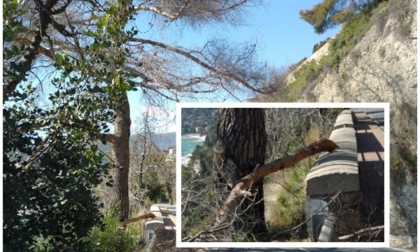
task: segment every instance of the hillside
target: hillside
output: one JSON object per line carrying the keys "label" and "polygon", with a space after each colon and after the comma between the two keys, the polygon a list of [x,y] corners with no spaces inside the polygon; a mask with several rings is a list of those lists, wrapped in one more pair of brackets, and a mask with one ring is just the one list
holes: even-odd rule
{"label": "hillside", "polygon": [[383,2],[371,10],[364,11],[356,18],[343,26],[340,32],[323,46],[311,57],[295,67],[293,72],[286,76],[278,91],[271,95],[258,97],[258,101],[341,102],[390,102],[390,136],[391,148],[390,152],[391,178],[390,232],[391,246],[414,251],[417,246],[417,207],[416,200],[417,180],[416,138],[417,104],[417,67],[416,63],[417,25],[417,4],[415,0],[390,0]]}
{"label": "hillside", "polygon": [[218,115],[218,109],[214,108],[183,108],[181,114],[181,120],[182,134],[195,133],[205,133],[204,129],[216,128],[217,117]]}
{"label": "hillside", "polygon": [[[168,133],[161,133],[163,134],[152,133],[150,138],[154,146],[160,151],[166,151],[169,149],[168,148],[176,146],[176,133],[174,132],[170,132]],[[110,152],[112,147],[112,145],[110,144],[104,145],[100,142],[99,147],[103,152]],[[135,143],[140,137],[140,135],[136,134],[135,134],[130,137],[130,148],[134,148],[133,147]],[[139,151],[141,152],[140,148]],[[139,148],[138,145],[137,148]]]}

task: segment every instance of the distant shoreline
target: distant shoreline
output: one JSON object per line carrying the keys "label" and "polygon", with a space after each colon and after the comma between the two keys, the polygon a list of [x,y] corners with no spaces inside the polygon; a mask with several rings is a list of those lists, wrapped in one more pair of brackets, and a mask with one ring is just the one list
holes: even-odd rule
{"label": "distant shoreline", "polygon": [[[181,160],[182,165],[187,165],[191,158],[193,152],[197,146],[202,144],[205,141],[206,135],[197,134],[191,133],[180,136],[182,137],[180,139],[186,141],[181,143],[184,144],[187,142],[189,142],[189,144],[193,143],[197,143],[199,144],[194,144],[194,148],[191,148],[187,153],[183,153],[182,157],[181,155],[182,160],[182,162]],[[184,149],[184,145],[182,148],[182,152]]]}
{"label": "distant shoreline", "polygon": [[202,135],[202,134],[193,133],[189,133],[187,134],[181,135],[181,138],[205,138],[206,136],[206,134]]}

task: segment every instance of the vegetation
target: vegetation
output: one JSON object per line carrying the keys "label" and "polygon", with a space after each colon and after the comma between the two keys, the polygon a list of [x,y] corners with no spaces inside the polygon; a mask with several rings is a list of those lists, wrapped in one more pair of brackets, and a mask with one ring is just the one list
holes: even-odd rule
{"label": "vegetation", "polygon": [[[128,0],[110,2],[86,1],[12,1],[4,1],[4,55],[3,89],[4,97],[4,180],[5,192],[4,220],[5,248],[11,250],[28,250],[34,243],[51,245],[56,250],[82,250],[86,244],[83,239],[94,225],[100,225],[101,219],[100,208],[112,205],[120,205],[120,221],[127,219],[130,213],[130,200],[144,203],[142,193],[148,191],[147,197],[151,200],[165,200],[163,187],[171,188],[175,183],[163,183],[160,178],[158,183],[143,174],[146,170],[139,171],[137,193],[130,194],[129,182],[131,161],[129,144],[131,123],[128,92],[139,92],[138,98],[151,105],[163,107],[166,100],[179,101],[201,92],[231,91],[240,89],[258,91],[262,78],[260,65],[255,63],[255,49],[254,45],[230,46],[226,40],[213,40],[204,44],[201,50],[185,48],[180,45],[153,40],[137,27],[148,30],[161,29],[162,33],[173,28],[165,24],[180,23],[193,26],[198,29],[207,24],[225,23],[236,24],[243,19],[241,12],[252,5],[252,1],[240,2],[234,0],[205,2],[187,1],[149,1],[138,3]],[[94,191],[101,182],[113,187],[102,200],[106,203],[102,205]],[[106,155],[99,150],[98,141],[112,146],[111,155]],[[154,175],[165,172],[164,165],[154,164]],[[141,157],[140,167],[150,166],[145,158]],[[173,169],[165,175],[173,175]]]}
{"label": "vegetation", "polygon": [[[28,72],[32,65],[31,56],[35,57],[33,47],[10,43],[20,32],[26,32],[23,20],[16,18],[28,14],[28,8],[15,1],[8,7],[4,1],[6,23],[5,27],[4,64],[4,80],[3,137],[4,141],[3,152],[3,170],[4,200],[3,215],[4,241],[3,245],[5,250],[24,251],[31,249],[47,249],[52,246],[57,250],[82,250],[88,245],[82,240],[94,225],[100,223],[101,217],[100,209],[101,205],[93,192],[93,188],[99,184],[109,173],[109,162],[103,162],[104,155],[99,151],[96,142],[98,137],[93,133],[97,130],[107,130],[106,125],[99,125],[100,121],[113,119],[113,115],[106,111],[95,109],[101,98],[90,95],[92,91],[91,87],[83,84],[82,77],[71,75],[68,66],[60,61],[56,63],[57,73],[55,78],[49,83],[57,90],[49,95],[48,102],[54,106],[44,106],[37,101],[38,92],[31,82],[18,86],[22,82],[26,80]],[[18,60],[25,54],[26,60]],[[39,43],[37,36],[34,43]]]}
{"label": "vegetation", "polygon": [[331,38],[328,38],[326,39],[322,41],[321,41],[313,46],[312,54],[313,53],[315,53],[317,51],[328,42]]}
{"label": "vegetation", "polygon": [[308,83],[316,78],[322,69],[322,65],[314,60],[305,63],[294,72],[295,80],[290,84],[282,89],[281,90],[278,97],[274,97],[274,101],[293,102],[299,100],[304,89]]}
{"label": "vegetation", "polygon": [[[139,230],[115,231],[118,222],[157,201],[174,201],[175,174],[174,161],[166,161],[166,155],[157,151],[141,152],[129,149],[131,119],[127,93],[137,91],[139,99],[152,106],[162,106],[167,101],[180,101],[194,97],[199,93],[226,92],[231,95],[242,90],[259,91],[264,78],[261,64],[255,63],[255,45],[229,45],[226,40],[211,40],[203,44],[202,48],[187,48],[172,42],[155,40],[148,30],[171,33],[175,24],[189,25],[199,29],[209,24],[226,23],[234,24],[241,21],[243,10],[257,1],[144,1],[139,4],[129,0],[112,2],[84,1],[22,1],[12,0],[3,2],[3,69],[3,118],[4,250],[22,251],[89,250],[96,247],[98,251],[109,249],[132,249]],[[348,20],[342,31],[331,43],[330,54],[318,62],[311,62],[295,72],[296,84],[286,88],[284,94],[279,100],[296,101],[306,86],[325,69],[338,70],[340,61],[348,54],[367,29],[375,22],[384,22],[389,15],[403,16],[409,9],[408,1],[398,0],[403,8],[385,7],[384,2],[373,12],[373,5],[358,9],[366,3],[376,4],[383,1],[356,1],[357,7],[346,5],[346,1],[325,1],[329,7],[319,31]],[[199,181],[189,192],[201,193],[190,195],[210,199],[204,204],[199,204],[199,198],[186,198],[186,226],[195,232],[210,224],[215,215],[213,211],[218,203],[212,179],[195,174],[190,166],[182,169],[183,185]],[[405,118],[415,118],[411,105],[401,110],[411,112],[396,120],[399,128],[394,129],[400,137],[393,149],[397,154],[392,156],[393,171],[405,171],[404,167],[415,167],[416,160],[411,138],[409,145],[403,142],[416,132],[410,126],[416,123]],[[202,176],[210,176],[212,157],[210,152],[215,136],[210,134],[204,146],[197,149],[194,155],[201,160]],[[297,142],[276,142],[276,132],[272,130],[270,150],[267,155],[279,155],[301,144]],[[410,23],[401,18],[396,28],[405,39],[410,33]],[[98,141],[112,146],[111,153],[103,153],[98,146]],[[309,121],[304,122],[298,131],[288,134],[295,136],[308,129]],[[101,213],[112,205],[121,207],[120,211],[108,210],[104,219]],[[282,74],[273,75],[273,81],[284,80]],[[275,145],[286,146],[284,150],[277,150]],[[320,7],[312,12],[318,18]],[[238,234],[234,239],[241,240],[246,239]],[[141,140],[139,144],[146,146],[146,140]],[[143,136],[154,130],[146,129]],[[273,124],[282,125],[280,119]]]}
{"label": "vegetation", "polygon": [[[283,231],[296,226],[303,221],[304,215],[304,205],[307,200],[304,181],[314,162],[315,158],[311,158],[306,162],[302,162],[292,168],[268,176],[264,181],[267,185],[274,184],[280,184],[282,189],[278,194],[276,202],[268,206],[269,215],[271,218],[267,220],[267,225],[270,233],[275,233],[279,231]],[[294,152],[303,144],[308,145],[317,139],[320,135],[329,135],[332,129],[334,119],[341,111],[341,109],[324,109],[321,113],[325,121],[320,123],[313,123],[309,121],[305,121],[301,124],[294,126],[296,130],[300,130],[300,134],[304,136],[302,140],[294,138],[281,140],[289,146],[287,149],[283,147],[277,151],[285,152],[278,156],[284,156],[288,152]],[[292,237],[291,233],[286,233],[288,238]]]}
{"label": "vegetation", "polygon": [[[311,83],[316,82],[319,76],[327,71],[334,70],[332,71],[338,72],[341,61],[349,54],[363,36],[372,26],[377,18],[373,18],[377,12],[383,12],[382,8],[385,3],[381,4],[379,9],[376,1],[373,3],[367,4],[348,20],[334,38],[329,40],[330,46],[327,54],[317,61],[313,60],[309,62],[304,62],[295,70],[291,70],[295,80],[287,85],[282,84],[280,89],[277,91],[275,96],[265,98],[269,101],[280,101],[291,102],[296,101],[312,86]],[[320,46],[315,44],[314,48],[318,48]],[[357,57],[357,54],[353,54],[353,57]],[[324,42],[320,42],[321,46]]]}
{"label": "vegetation", "polygon": [[[268,162],[294,152],[298,149],[313,142],[321,135],[328,135],[331,131],[337,115],[342,109],[273,109],[265,109],[266,116],[267,144],[266,158]],[[216,211],[223,203],[220,199],[220,194],[216,194],[215,179],[215,174],[213,166],[214,158],[213,149],[214,143],[206,140],[204,145],[194,151],[193,158],[199,160],[202,168],[201,173],[195,173],[191,163],[186,167],[182,167],[182,207],[183,211],[182,216],[182,238],[190,238],[196,234],[211,227],[216,216]],[[266,220],[266,225],[271,233],[282,229],[292,227],[300,223],[303,213],[303,205],[306,200],[304,188],[304,179],[311,166],[311,163],[301,162],[301,164],[291,169],[270,175],[268,179],[264,179],[264,184],[268,184],[281,181],[282,174],[288,174],[283,183],[286,189],[280,195],[275,205],[269,203],[268,207],[273,213],[270,218]],[[267,233],[232,232],[231,241],[266,241]],[[289,201],[285,204],[279,204],[284,201]],[[213,169],[208,171],[207,166]]]}
{"label": "vegetation", "polygon": [[[182,192],[183,198],[183,204],[185,204],[185,210],[182,215],[182,235],[185,236],[196,233],[203,230],[207,227],[211,225],[214,220],[215,216],[212,212],[217,206],[217,199],[215,193],[213,174],[212,170],[213,162],[213,152],[212,148],[214,144],[214,138],[209,137],[209,135],[215,134],[215,127],[206,138],[202,146],[198,146],[193,152],[190,161],[187,166],[182,166],[181,182],[184,189],[189,191]],[[190,197],[192,198],[185,197],[185,193],[190,192],[197,192],[199,191],[204,193],[203,198],[208,199],[206,202],[199,202],[198,198]],[[200,167],[198,175],[194,169],[194,164],[198,160]],[[203,214],[205,212],[208,214]]]}
{"label": "vegetation", "polygon": [[371,5],[367,5],[357,16],[355,16],[352,20],[345,24],[335,38],[331,40],[329,51],[328,58],[324,60],[325,63],[330,65],[332,69],[337,71],[340,63],[343,58],[349,54],[349,53],[359,41],[366,32],[371,28],[372,24],[371,19],[372,13],[375,8]]}
{"label": "vegetation", "polygon": [[372,4],[376,5],[383,0],[359,0],[355,1],[343,0],[323,0],[322,2],[316,5],[312,9],[306,10],[301,10],[300,13],[302,19],[303,19],[314,27],[315,32],[322,33],[331,28],[340,24],[345,23],[350,20],[368,5]]}
{"label": "vegetation", "polygon": [[204,130],[206,127],[215,129],[215,122],[217,118],[218,109],[214,108],[205,108],[201,109],[193,108],[183,108],[181,112],[182,122],[181,129],[182,127],[182,134],[197,133],[196,130],[197,127],[202,129],[204,134],[205,132]]}
{"label": "vegetation", "polygon": [[[282,175],[285,176],[282,185],[284,191],[279,194],[277,201],[277,206],[273,207],[272,214],[272,219],[268,220],[268,225],[270,228],[270,232],[274,233],[281,230],[296,226],[304,219],[304,205],[307,199],[303,181],[305,181],[305,176],[309,173],[311,166],[311,162],[294,168],[290,171],[283,172]],[[285,174],[286,172],[291,174]],[[278,174],[276,177],[279,178]]]}
{"label": "vegetation", "polygon": [[128,225],[127,230],[123,230],[118,226],[120,225],[119,216],[120,214],[116,207],[111,207],[106,213],[103,221],[105,225],[99,226],[95,226],[91,231],[87,239],[91,247],[91,251],[106,252],[118,252],[135,251],[139,244],[144,243],[144,238],[142,230],[140,224],[136,224]]}

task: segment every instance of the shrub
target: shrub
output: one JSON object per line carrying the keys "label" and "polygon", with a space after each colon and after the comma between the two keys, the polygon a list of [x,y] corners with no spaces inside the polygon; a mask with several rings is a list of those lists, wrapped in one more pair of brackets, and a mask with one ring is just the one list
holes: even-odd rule
{"label": "shrub", "polygon": [[288,176],[287,174],[283,186],[286,192],[282,192],[278,197],[277,202],[277,206],[273,215],[273,219],[269,220],[270,231],[280,230],[298,225],[302,221],[302,217],[304,213],[304,205],[306,201],[306,195],[304,187],[304,181],[306,176],[310,170],[310,166],[303,164],[301,166],[293,168],[292,170],[288,171]]}
{"label": "shrub", "polygon": [[119,218],[120,214],[116,207],[111,207],[106,213],[104,219],[104,225],[100,226],[95,226],[92,230],[88,239],[91,245],[93,251],[108,252],[117,252],[134,251],[138,243],[139,243],[143,240],[138,238],[141,233],[141,226],[137,224],[128,225],[125,231],[119,228],[120,221]]}
{"label": "shrub", "polygon": [[313,46],[312,54],[313,53],[314,53],[324,45],[330,40],[329,36],[328,38],[322,41],[321,41]]}
{"label": "shrub", "polygon": [[315,79],[318,75],[321,69],[321,65],[313,60],[306,63],[299,69],[294,73],[295,81],[283,89],[279,97],[278,96],[279,101],[283,101],[290,102],[298,100],[302,93],[303,88],[311,81]]}

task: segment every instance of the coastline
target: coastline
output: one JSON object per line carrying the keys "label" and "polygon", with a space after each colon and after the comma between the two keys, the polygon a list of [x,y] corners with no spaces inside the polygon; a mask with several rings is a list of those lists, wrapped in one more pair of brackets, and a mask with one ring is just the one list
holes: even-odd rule
{"label": "coastline", "polygon": [[191,159],[192,153],[198,145],[200,145],[205,141],[206,135],[197,134],[193,133],[187,133],[189,134],[182,135],[181,138],[181,142],[184,141],[189,141],[189,144],[193,144],[194,146],[194,148],[193,148],[186,153],[182,153],[181,158],[181,164],[185,166],[189,163],[190,159]]}
{"label": "coastline", "polygon": [[202,134],[193,133],[189,133],[187,134],[181,135],[181,139],[186,138],[193,138],[202,139],[202,141],[204,141],[206,136],[206,134],[202,135]]}

